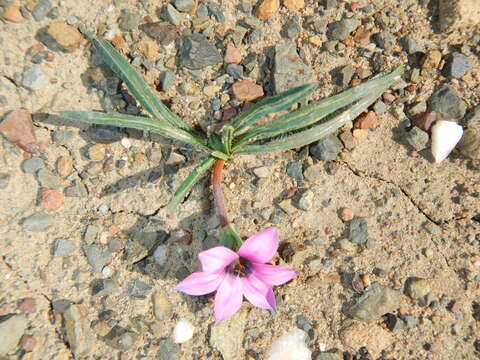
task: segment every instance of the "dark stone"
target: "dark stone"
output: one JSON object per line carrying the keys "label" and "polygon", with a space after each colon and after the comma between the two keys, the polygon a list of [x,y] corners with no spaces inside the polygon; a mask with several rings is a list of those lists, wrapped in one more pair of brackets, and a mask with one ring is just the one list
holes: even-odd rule
{"label": "dark stone", "polygon": [[86,131],[87,135],[92,141],[97,143],[108,144],[116,142],[121,140],[125,134],[124,129],[113,126],[107,125],[91,125]]}
{"label": "dark stone", "polygon": [[400,44],[405,51],[410,55],[421,51],[421,48],[413,38],[405,37],[401,39],[400,40]]}
{"label": "dark stone", "polygon": [[228,75],[232,76],[235,80],[243,78],[243,67],[242,65],[232,64],[228,64],[226,67],[226,71]]}
{"label": "dark stone", "polygon": [[363,217],[356,217],[350,222],[349,227],[348,237],[351,242],[359,244],[363,244],[367,242],[368,238],[368,225],[366,221]]}
{"label": "dark stone", "polygon": [[134,344],[138,338],[138,334],[117,325],[111,329],[111,330],[104,338],[105,343],[114,348],[120,350],[124,351],[130,349]]}
{"label": "dark stone", "polygon": [[128,292],[130,296],[134,299],[145,299],[147,295],[147,294],[152,288],[152,286],[142,281],[138,280],[134,280],[129,284],[128,288]]}
{"label": "dark stone", "polygon": [[331,135],[321,140],[314,144],[310,145],[310,153],[316,158],[320,160],[327,161],[334,160],[337,156],[339,152],[343,149],[343,144],[335,135]]}
{"label": "dark stone", "polygon": [[152,23],[148,23],[140,25],[139,28],[147,34],[151,38],[158,41],[161,45],[167,45],[173,42],[180,34],[177,28],[173,25],[167,22],[156,22]]}
{"label": "dark stone", "polygon": [[382,32],[374,35],[373,38],[375,42],[380,48],[385,49],[390,49],[393,45],[395,41],[395,36],[391,33],[388,31],[384,31]]}
{"label": "dark stone", "polygon": [[303,172],[303,166],[302,162],[294,161],[296,162],[291,162],[287,164],[287,167],[286,171],[289,176],[297,180],[302,180],[304,179]]}
{"label": "dark stone", "polygon": [[223,62],[223,59],[215,45],[208,41],[208,40],[204,35],[198,34],[194,34],[183,38],[182,45],[179,50],[178,54],[180,62],[180,66],[193,70],[199,70],[209,66]]}
{"label": "dark stone", "polygon": [[457,121],[463,118],[466,112],[466,106],[464,102],[450,86],[444,84],[444,86],[432,94],[428,101],[428,109],[431,111],[435,111],[437,116],[437,120],[442,120]]}
{"label": "dark stone", "polygon": [[176,360],[179,356],[181,352],[181,348],[179,344],[174,343],[171,339],[167,338],[163,338],[158,341],[159,349],[156,354],[157,359],[162,360]]}
{"label": "dark stone", "polygon": [[357,27],[362,23],[355,17],[351,17],[353,18],[345,19],[338,21],[334,22],[328,25],[328,32],[327,32],[329,40],[337,40],[342,41],[352,32],[357,29]]}
{"label": "dark stone", "polygon": [[225,22],[225,17],[222,8],[218,4],[209,1],[208,3],[207,1],[207,7],[210,15],[214,17],[216,21],[222,24]]}
{"label": "dark stone", "polygon": [[458,79],[464,75],[471,69],[471,65],[468,58],[464,55],[460,53],[456,52],[449,55],[446,59],[445,64],[442,70],[443,74],[447,77],[450,77]]}

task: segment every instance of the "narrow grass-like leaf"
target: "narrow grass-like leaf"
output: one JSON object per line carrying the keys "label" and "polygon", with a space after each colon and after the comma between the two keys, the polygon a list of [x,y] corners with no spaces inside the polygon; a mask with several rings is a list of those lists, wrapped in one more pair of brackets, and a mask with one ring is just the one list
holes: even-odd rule
{"label": "narrow grass-like leaf", "polygon": [[187,177],[176,190],[174,195],[166,207],[166,209],[170,211],[174,210],[177,205],[182,202],[185,197],[204,174],[212,167],[216,160],[212,155],[201,162]]}
{"label": "narrow grass-like leaf", "polygon": [[371,94],[365,97],[353,105],[347,108],[333,117],[333,118],[305,130],[299,131],[291,135],[281,136],[277,139],[270,140],[264,143],[254,143],[243,147],[238,153],[241,154],[245,154],[263,152],[283,151],[304,146],[319,140],[335,131],[344,125],[345,123],[354,119],[371,105],[384,92],[382,91]]}
{"label": "narrow grass-like leaf", "polygon": [[68,118],[94,124],[110,125],[120,127],[132,128],[142,130],[147,130],[169,138],[185,142],[202,148],[210,152],[210,148],[204,144],[201,138],[200,139],[185,130],[174,127],[167,123],[160,122],[155,119],[124,114],[117,114],[97,112],[79,111],[61,111],[60,114],[65,117]]}
{"label": "narrow grass-like leaf", "polygon": [[95,38],[93,41],[94,46],[107,64],[127,85],[129,89],[140,104],[154,117],[160,121],[165,120],[175,126],[192,132],[190,128],[178,117],[169,110],[153,93],[147,84],[129,62],[107,41],[101,38]]}
{"label": "narrow grass-like leaf", "polygon": [[223,144],[225,144],[227,154],[231,155],[230,154],[232,149],[232,143],[233,139],[234,129],[232,126],[229,126],[225,127],[222,133],[221,140]]}
{"label": "narrow grass-like leaf", "polygon": [[375,93],[386,90],[404,71],[404,67],[401,66],[391,73],[385,76],[373,79],[362,84],[320,101],[304,106],[297,110],[284,115],[268,123],[254,127],[253,129],[239,137],[235,142],[235,149],[249,142],[277,136],[283,133],[288,133],[312,125],[338,110],[346,106],[355,102],[373,92]]}
{"label": "narrow grass-like leaf", "polygon": [[316,86],[315,84],[306,84],[290,89],[278,95],[262,99],[258,102],[249,110],[241,114],[233,121],[232,125],[235,130],[235,134],[240,134],[246,130],[250,126],[263,117],[268,114],[277,112],[288,109],[291,106],[306,97]]}

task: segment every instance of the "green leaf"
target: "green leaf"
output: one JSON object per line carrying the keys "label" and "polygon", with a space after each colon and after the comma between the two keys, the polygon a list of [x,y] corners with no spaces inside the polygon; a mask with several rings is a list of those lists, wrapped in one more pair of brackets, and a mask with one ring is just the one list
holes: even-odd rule
{"label": "green leaf", "polygon": [[376,78],[338,94],[314,103],[304,106],[297,110],[284,115],[266,124],[257,126],[248,132],[239,137],[235,142],[234,148],[237,149],[243,145],[250,142],[272,137],[285,133],[289,133],[293,131],[307,127],[314,124],[340,109],[353,103],[373,92],[375,93],[386,90],[404,71],[404,67],[402,66],[386,76]]}
{"label": "green leaf", "polygon": [[232,125],[235,130],[235,134],[240,134],[257,121],[268,114],[278,112],[287,109],[307,96],[315,88],[316,84],[305,84],[300,86],[293,88],[275,96],[265,98],[256,103],[252,108],[238,116],[233,122]]}
{"label": "green leaf", "polygon": [[232,147],[232,143],[234,131],[234,128],[231,126],[227,126],[223,129],[222,133],[221,140],[223,144],[224,144],[226,149],[226,153],[229,155],[231,154]]}
{"label": "green leaf", "polygon": [[174,210],[179,203],[182,202],[185,197],[204,174],[215,164],[216,158],[211,156],[201,162],[187,177],[176,190],[174,195],[166,207],[166,209],[170,211]]}
{"label": "green leaf", "polygon": [[185,142],[202,148],[209,151],[211,150],[203,143],[201,138],[199,139],[187,131],[174,127],[167,123],[160,122],[155,119],[124,114],[115,114],[98,112],[78,111],[61,111],[60,114],[64,117],[89,123],[131,128],[142,130],[147,130],[169,138]]}
{"label": "green leaf", "polygon": [[274,139],[263,144],[259,143],[254,143],[243,147],[238,153],[243,154],[280,151],[301,147],[319,140],[335,131],[344,125],[345,123],[354,119],[371,105],[384,92],[382,91],[371,94],[362,99],[352,106],[345,109],[331,119],[305,130],[300,131],[293,134],[292,135],[282,136],[277,139]]}
{"label": "green leaf", "polygon": [[149,87],[139,74],[121,53],[120,53],[107,41],[101,38],[94,38],[93,44],[103,59],[107,64],[127,85],[129,89],[140,104],[154,117],[160,120],[164,120],[177,127],[187,130],[191,130],[185,123],[168,109],[153,93]]}

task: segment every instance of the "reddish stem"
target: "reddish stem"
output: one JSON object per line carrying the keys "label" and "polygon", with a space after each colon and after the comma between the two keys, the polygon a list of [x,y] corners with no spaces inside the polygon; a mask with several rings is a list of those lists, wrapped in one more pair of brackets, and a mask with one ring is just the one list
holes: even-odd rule
{"label": "reddish stem", "polygon": [[221,187],[221,176],[223,168],[225,161],[221,159],[217,159],[214,165],[212,176],[211,180],[213,188],[214,202],[215,210],[220,222],[221,227],[224,227],[230,224],[230,222],[227,215],[223,193]]}

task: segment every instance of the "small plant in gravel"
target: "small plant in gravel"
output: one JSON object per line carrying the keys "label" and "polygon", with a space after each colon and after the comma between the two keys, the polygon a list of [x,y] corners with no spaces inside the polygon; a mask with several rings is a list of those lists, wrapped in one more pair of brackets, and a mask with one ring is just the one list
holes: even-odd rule
{"label": "small plant in gravel", "polygon": [[288,150],[305,146],[330,134],[365,111],[374,101],[400,77],[404,70],[402,65],[386,76],[378,77],[328,98],[302,106],[261,125],[255,124],[261,119],[270,114],[287,110],[308,96],[315,88],[315,84],[307,84],[296,87],[277,95],[263,99],[225,125],[218,134],[207,135],[194,129],[167,108],[153,93],[141,77],[123,56],[106,40],[98,38],[92,41],[105,63],[126,83],[133,96],[152,117],[82,111],[62,111],[61,115],[71,119],[92,123],[150,131],[171,139],[187,143],[205,152],[205,158],[187,177],[175,192],[166,209],[173,210],[181,202],[203,175],[213,167],[212,182],[215,210],[221,224],[220,245],[199,254],[203,271],[192,274],[179,284],[177,289],[191,295],[202,295],[216,291],[215,306],[216,320],[220,321],[234,314],[239,309],[244,295],[256,307],[274,309],[275,301],[271,286],[283,284],[295,276],[293,270],[266,264],[276,252],[278,244],[277,229],[271,228],[251,236],[244,243],[228,218],[221,186],[221,176],[224,163],[237,155]]}

